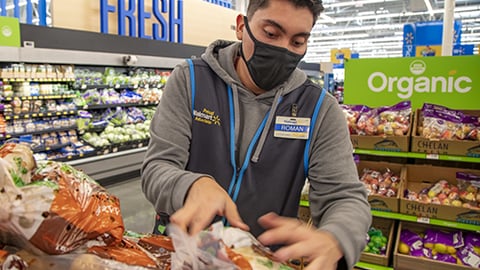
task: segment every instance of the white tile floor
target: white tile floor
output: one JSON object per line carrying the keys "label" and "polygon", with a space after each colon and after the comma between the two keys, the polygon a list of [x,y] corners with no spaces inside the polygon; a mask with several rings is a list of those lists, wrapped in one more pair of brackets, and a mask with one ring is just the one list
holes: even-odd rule
{"label": "white tile floor", "polygon": [[151,233],[153,229],[155,214],[153,206],[145,197],[141,189],[140,179],[138,178],[128,180],[106,186],[107,190],[112,194],[117,196],[120,200],[120,204],[122,215],[124,221],[125,229],[136,232],[143,233]]}

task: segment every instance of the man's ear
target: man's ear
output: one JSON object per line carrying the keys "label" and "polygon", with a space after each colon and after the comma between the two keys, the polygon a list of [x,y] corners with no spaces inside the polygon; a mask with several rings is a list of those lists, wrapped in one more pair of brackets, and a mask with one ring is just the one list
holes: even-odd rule
{"label": "man's ear", "polygon": [[243,38],[243,31],[245,23],[244,22],[244,15],[240,14],[238,14],[236,20],[236,36],[238,40],[242,40]]}

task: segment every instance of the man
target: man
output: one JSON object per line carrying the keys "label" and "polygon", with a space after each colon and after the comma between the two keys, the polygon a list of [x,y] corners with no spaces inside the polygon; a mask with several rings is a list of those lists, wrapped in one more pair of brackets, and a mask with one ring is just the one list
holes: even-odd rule
{"label": "man", "polygon": [[[236,36],[242,42],[216,41],[210,45],[200,59],[189,60],[175,68],[168,81],[162,99],[151,124],[151,139],[142,169],[142,186],[144,192],[164,221],[174,223],[189,233],[194,234],[206,228],[215,220],[223,219],[226,224],[252,232],[264,245],[283,245],[274,254],[280,260],[304,257],[309,263],[308,269],[350,269],[356,263],[365,244],[365,237],[371,222],[371,216],[365,189],[359,180],[352,156],[352,148],[344,117],[335,99],[310,81],[296,66],[306,52],[308,36],[322,8],[321,1],[311,0],[250,0],[246,17],[239,15],[236,20]],[[308,176],[311,185],[309,197],[314,226],[310,227],[296,219],[301,190]]]}

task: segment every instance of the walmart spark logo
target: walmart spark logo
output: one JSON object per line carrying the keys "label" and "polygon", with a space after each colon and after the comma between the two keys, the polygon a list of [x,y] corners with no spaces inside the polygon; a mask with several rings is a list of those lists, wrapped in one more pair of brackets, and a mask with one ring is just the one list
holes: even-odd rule
{"label": "walmart spark logo", "polygon": [[196,121],[210,125],[214,125],[221,126],[221,120],[219,116],[220,115],[215,114],[215,112],[207,109],[203,107],[202,111],[200,111],[194,110],[193,114],[194,116],[194,120]]}
{"label": "walmart spark logo", "polygon": [[414,37],[413,33],[410,32],[406,34],[405,39],[405,44],[412,44]]}

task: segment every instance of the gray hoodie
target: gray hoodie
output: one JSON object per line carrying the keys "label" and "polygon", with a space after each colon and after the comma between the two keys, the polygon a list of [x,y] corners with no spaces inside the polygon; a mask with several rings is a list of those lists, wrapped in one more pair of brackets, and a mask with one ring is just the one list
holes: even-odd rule
{"label": "gray hoodie", "polygon": [[[309,200],[314,225],[333,234],[341,245],[349,270],[353,267],[365,245],[365,238],[371,222],[371,215],[365,188],[358,178],[358,174],[352,156],[352,148],[346,123],[344,116],[335,98],[327,93],[314,128],[312,142],[310,146],[308,178],[310,183]],[[185,171],[189,156],[192,120],[190,78],[188,65],[186,62],[176,67],[167,82],[163,96],[154,116],[150,129],[151,137],[142,168],[142,188],[148,200],[152,202],[157,212],[165,212],[171,214],[182,207],[188,189],[195,180],[205,175]],[[234,94],[237,162],[243,161],[249,144],[257,128],[268,110],[275,111],[276,100],[303,84],[306,79],[305,73],[298,69],[282,84],[272,90],[257,96],[244,87],[235,71],[234,60],[238,55],[240,43],[221,40],[217,40],[208,47],[202,58],[218,76],[231,86]],[[255,163],[262,150],[265,133],[260,138],[251,160]],[[273,119],[269,119],[265,127],[269,127]]]}

